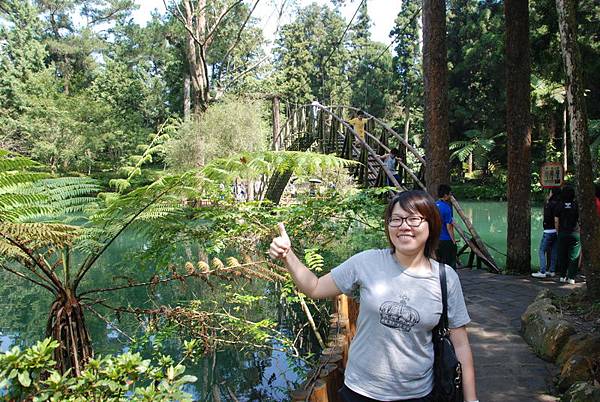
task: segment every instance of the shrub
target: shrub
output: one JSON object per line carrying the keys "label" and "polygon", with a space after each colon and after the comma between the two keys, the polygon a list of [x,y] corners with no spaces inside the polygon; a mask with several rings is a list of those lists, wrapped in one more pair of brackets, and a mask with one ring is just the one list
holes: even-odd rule
{"label": "shrub", "polygon": [[121,355],[100,357],[90,360],[80,377],[72,377],[69,372],[62,375],[54,369],[56,362],[52,360],[52,353],[59,343],[51,339],[46,339],[23,351],[17,346],[0,356],[0,394],[9,400],[56,401],[74,402],[93,401],[183,401],[192,401],[191,395],[181,390],[184,385],[196,381],[196,376],[184,375],[185,367],[180,364],[175,365],[171,357],[163,357],[155,366],[151,360],[144,360],[140,354],[127,352]]}

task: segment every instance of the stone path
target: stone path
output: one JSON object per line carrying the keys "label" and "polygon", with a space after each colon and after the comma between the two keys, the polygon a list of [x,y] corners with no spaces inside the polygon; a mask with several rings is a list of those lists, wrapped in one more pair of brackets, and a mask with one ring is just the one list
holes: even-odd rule
{"label": "stone path", "polygon": [[581,283],[570,285],[558,282],[558,278],[542,280],[529,277],[509,276],[493,274],[480,270],[460,269],[459,273],[468,310],[472,320],[468,328],[470,341],[474,356],[479,400],[483,402],[500,402],[557,401],[558,399],[550,395],[553,391],[552,381],[557,372],[555,366],[537,357],[520,335],[520,317],[541,290],[547,288],[558,294],[563,294],[585,285]]}

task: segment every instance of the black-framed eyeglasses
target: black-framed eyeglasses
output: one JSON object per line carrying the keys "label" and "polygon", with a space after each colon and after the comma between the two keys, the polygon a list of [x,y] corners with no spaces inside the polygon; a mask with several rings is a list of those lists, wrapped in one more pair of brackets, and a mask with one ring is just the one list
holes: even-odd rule
{"label": "black-framed eyeglasses", "polygon": [[389,222],[388,226],[394,228],[400,227],[406,221],[407,225],[410,227],[417,227],[421,225],[423,221],[426,221],[427,219],[423,217],[419,216],[410,216],[406,217],[393,217]]}

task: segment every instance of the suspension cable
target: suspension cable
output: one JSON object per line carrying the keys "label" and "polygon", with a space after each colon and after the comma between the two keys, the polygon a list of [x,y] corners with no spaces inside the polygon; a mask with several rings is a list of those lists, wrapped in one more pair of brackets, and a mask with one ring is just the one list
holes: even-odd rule
{"label": "suspension cable", "polygon": [[366,0],[362,0],[355,11],[350,21],[347,25],[340,39],[336,45],[334,47],[328,56],[325,60],[322,66],[323,70],[324,69],[328,62],[339,46],[342,42],[353,21],[361,7]]}
{"label": "suspension cable", "polygon": [[[398,39],[400,35],[404,34],[409,25],[413,23],[416,18],[421,11],[423,7],[419,7],[413,14],[408,22],[404,25],[402,27],[385,49],[381,52],[379,54],[370,64],[372,64],[375,66],[372,68],[376,69],[381,68],[375,64],[389,49]],[[352,85],[352,81],[348,81],[343,87],[341,87],[339,91],[341,92],[347,88],[348,86]]]}

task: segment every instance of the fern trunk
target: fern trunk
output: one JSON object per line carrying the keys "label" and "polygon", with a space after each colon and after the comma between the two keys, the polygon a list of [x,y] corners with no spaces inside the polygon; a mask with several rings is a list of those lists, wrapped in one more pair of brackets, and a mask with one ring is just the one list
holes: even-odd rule
{"label": "fern trunk", "polygon": [[60,346],[54,352],[54,359],[57,363],[57,369],[63,373],[70,369],[73,375],[79,376],[88,360],[93,356],[93,352],[89,333],[85,323],[84,315],[82,306],[72,291],[68,291],[63,295],[59,296],[52,304],[47,324],[46,335],[58,341]]}

